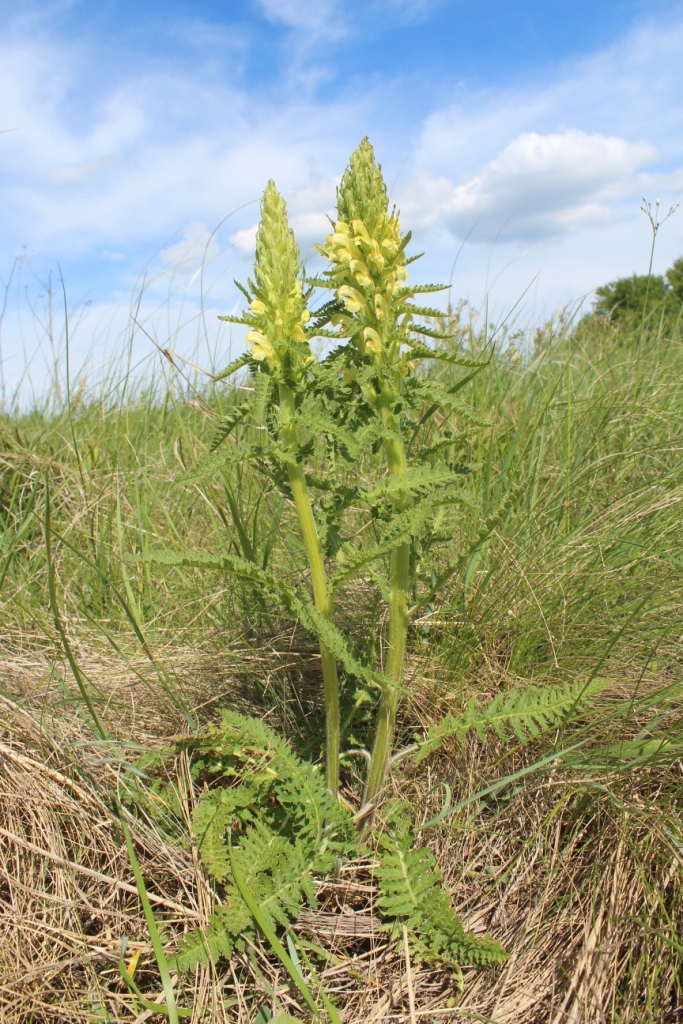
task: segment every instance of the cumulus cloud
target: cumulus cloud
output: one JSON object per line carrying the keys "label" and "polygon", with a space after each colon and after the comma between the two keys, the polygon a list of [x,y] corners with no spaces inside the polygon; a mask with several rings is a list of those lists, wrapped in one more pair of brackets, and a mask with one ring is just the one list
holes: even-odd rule
{"label": "cumulus cloud", "polygon": [[461,238],[476,225],[473,237],[477,240],[490,240],[502,232],[507,239],[536,240],[575,231],[585,226],[609,222],[615,218],[612,202],[640,186],[635,176],[639,169],[657,159],[657,151],[649,143],[631,143],[622,138],[587,134],[579,130],[569,130],[562,133],[543,135],[532,133],[522,133],[483,169],[455,188],[452,196],[442,207],[447,226]]}
{"label": "cumulus cloud", "polygon": [[229,240],[230,244],[244,254],[250,256],[254,255],[258,223],[254,222],[253,224],[230,235]]}
{"label": "cumulus cloud", "polygon": [[633,143],[621,138],[587,133],[576,129],[543,135],[531,132],[521,133],[492,160],[457,185],[446,177],[419,170],[407,181],[402,191],[401,208],[416,228],[427,228],[441,217],[453,233],[461,238],[471,234],[473,242],[489,242],[500,235],[506,240],[534,241],[572,232],[586,226],[608,223],[615,219],[614,202],[643,188],[640,168],[657,160],[657,150],[647,142]]}

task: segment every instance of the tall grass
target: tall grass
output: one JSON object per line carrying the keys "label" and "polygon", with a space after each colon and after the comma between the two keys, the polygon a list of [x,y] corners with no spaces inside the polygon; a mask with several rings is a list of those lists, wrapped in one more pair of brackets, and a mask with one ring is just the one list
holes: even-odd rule
{"label": "tall grass", "polygon": [[[681,636],[680,563],[676,544],[681,502],[681,407],[683,388],[681,337],[652,332],[640,346],[634,328],[588,321],[558,337],[550,325],[526,360],[495,352],[488,371],[468,384],[472,402],[490,426],[477,431],[472,452],[484,516],[513,491],[511,509],[491,540],[455,576],[446,607],[423,613],[416,631],[419,642],[439,643],[451,666],[468,675],[493,662],[521,676],[586,671],[642,601],[644,606],[611,649],[610,660],[644,669],[653,658],[661,666],[671,657],[671,638]],[[219,484],[188,488],[174,484],[181,469],[205,451],[215,423],[240,393],[216,384],[199,393],[170,376],[165,394],[128,385],[123,404],[116,394],[102,398],[81,391],[52,416],[37,411],[0,419],[3,605],[0,626],[15,643],[48,643],[47,577],[43,530],[46,477],[52,482],[53,527],[59,542],[54,558],[68,617],[81,636],[139,645],[131,619],[151,644],[224,637],[259,626],[265,614],[249,593],[223,579],[201,579],[194,570],[178,570],[172,590],[142,558],[161,538],[189,549],[212,545],[288,572],[296,570],[297,532],[285,528],[294,511],[238,467],[225,472]],[[453,539],[452,555],[468,550],[480,524],[474,511]],[[462,342],[477,352],[484,339],[467,335]]]}

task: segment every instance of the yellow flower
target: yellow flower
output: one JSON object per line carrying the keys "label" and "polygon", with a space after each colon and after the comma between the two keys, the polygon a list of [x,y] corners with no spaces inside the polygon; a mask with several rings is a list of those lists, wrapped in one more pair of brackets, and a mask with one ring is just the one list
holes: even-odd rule
{"label": "yellow flower", "polygon": [[362,309],[367,308],[364,297],[357,289],[347,285],[344,285],[339,288],[337,293],[339,298],[343,300],[348,311],[352,313],[357,313]]}
{"label": "yellow flower", "polygon": [[257,299],[253,299],[250,303],[250,307],[252,311],[255,315],[260,317],[265,315],[267,311],[267,307],[261,300]]}
{"label": "yellow flower", "polygon": [[367,287],[372,286],[373,282],[366,264],[360,260],[351,260],[350,267],[361,287]]}
{"label": "yellow flower", "polygon": [[348,248],[353,243],[350,237],[340,233],[336,232],[327,236],[327,241],[332,247],[343,248]]}
{"label": "yellow flower", "polygon": [[359,238],[355,239],[358,241],[362,239],[368,243],[370,243],[371,239],[368,231],[363,221],[358,219],[352,221],[352,224],[354,232]]}
{"label": "yellow flower", "polygon": [[393,239],[387,238],[381,242],[381,248],[386,256],[390,258],[396,255],[398,249],[398,245]]}
{"label": "yellow flower", "polygon": [[275,355],[273,347],[271,343],[262,332],[253,330],[248,332],[245,337],[246,343],[251,346],[251,353],[253,358],[259,361],[270,359]]}
{"label": "yellow flower", "polygon": [[341,333],[344,334],[348,326],[352,321],[351,317],[345,314],[337,313],[331,317],[330,324],[333,326],[339,326],[341,329]]}
{"label": "yellow flower", "polygon": [[371,250],[368,255],[369,261],[375,264],[380,269],[385,265],[385,258],[381,251],[380,247],[376,240],[373,237],[371,245]]}
{"label": "yellow flower", "polygon": [[381,352],[382,345],[380,337],[376,330],[371,327],[365,327],[363,332],[367,349],[377,354]]}

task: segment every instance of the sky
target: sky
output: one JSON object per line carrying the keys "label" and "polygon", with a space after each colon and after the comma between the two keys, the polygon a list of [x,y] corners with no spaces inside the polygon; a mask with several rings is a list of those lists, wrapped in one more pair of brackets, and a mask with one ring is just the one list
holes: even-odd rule
{"label": "sky", "polygon": [[[361,136],[370,135],[403,223],[425,255],[413,268],[416,280],[453,282],[443,298],[524,328],[544,321],[565,306],[589,308],[594,288],[618,276],[647,272],[652,233],[641,202],[660,198],[663,214],[683,196],[683,7],[681,0],[226,0],[44,0],[0,1],[0,309],[0,388],[10,395],[17,386],[43,391],[56,364],[63,374],[67,323],[72,375],[85,363],[92,376],[119,358],[122,366],[151,367],[157,342],[209,367],[241,349],[241,339],[215,318],[240,306],[233,280],[249,274],[260,194],[271,177],[287,199],[292,224],[307,259],[326,232],[340,176]],[[660,273],[683,252],[683,207],[660,229],[653,268]]]}

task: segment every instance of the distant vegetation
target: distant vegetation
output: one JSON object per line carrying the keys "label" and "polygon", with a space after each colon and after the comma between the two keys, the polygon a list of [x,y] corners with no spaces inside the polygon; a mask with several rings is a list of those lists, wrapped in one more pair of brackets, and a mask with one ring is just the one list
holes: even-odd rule
{"label": "distant vegetation", "polygon": [[642,316],[645,312],[675,319],[683,316],[683,257],[679,257],[664,275],[634,275],[630,277],[617,279],[596,289],[597,300],[594,308],[598,314],[608,315],[613,319]]}

